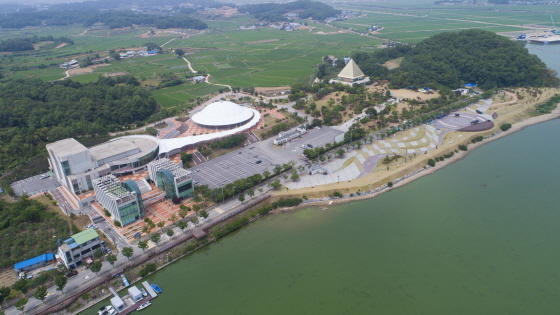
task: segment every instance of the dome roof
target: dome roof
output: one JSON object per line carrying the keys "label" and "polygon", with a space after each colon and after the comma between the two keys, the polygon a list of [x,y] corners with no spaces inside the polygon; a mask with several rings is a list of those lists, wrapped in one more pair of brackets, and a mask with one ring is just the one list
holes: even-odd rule
{"label": "dome roof", "polygon": [[253,111],[245,107],[240,106],[232,102],[226,101],[219,101],[207,105],[204,109],[197,113],[192,118],[192,120],[199,125],[212,126],[224,126],[233,125],[245,122],[253,117]]}

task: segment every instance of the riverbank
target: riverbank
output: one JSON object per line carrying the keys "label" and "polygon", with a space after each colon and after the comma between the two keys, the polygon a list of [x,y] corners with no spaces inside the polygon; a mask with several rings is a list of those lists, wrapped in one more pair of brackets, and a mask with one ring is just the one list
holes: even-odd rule
{"label": "riverbank", "polygon": [[[524,98],[515,103],[509,102],[491,105],[492,112],[502,112],[495,121],[495,126],[491,129],[486,131],[471,133],[452,131],[443,135],[442,140],[438,149],[429,151],[421,158],[414,161],[402,170],[382,171],[374,172],[362,178],[342,183],[337,183],[289,191],[281,191],[274,194],[274,199],[306,196],[321,200],[310,202],[288,209],[277,209],[272,213],[281,213],[287,211],[291,211],[311,206],[324,207],[344,203],[351,201],[373,198],[382,193],[402,186],[424,176],[431,174],[446,166],[462,159],[471,151],[487,143],[521,130],[526,127],[560,117],[560,111],[558,107],[550,113],[537,116],[528,116],[533,113],[536,106],[545,102],[560,90],[551,89],[544,89],[541,95],[530,100],[526,98],[531,94],[528,90],[522,89],[515,90]],[[437,163],[434,167],[426,168],[428,160],[454,151],[453,156]],[[512,127],[504,132],[500,130],[501,123],[511,123]],[[342,198],[332,198],[328,196],[334,192],[340,192],[346,196]],[[468,145],[468,151],[463,151],[455,149],[461,144]],[[470,141],[477,136],[483,136],[485,140],[475,143]],[[396,180],[392,187],[382,188],[388,183]]]}

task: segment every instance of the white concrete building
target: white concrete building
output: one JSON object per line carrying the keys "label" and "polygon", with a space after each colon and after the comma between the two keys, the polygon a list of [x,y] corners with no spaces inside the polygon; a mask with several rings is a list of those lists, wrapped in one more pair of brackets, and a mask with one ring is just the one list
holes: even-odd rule
{"label": "white concrete building", "polygon": [[97,200],[102,207],[111,213],[111,219],[120,222],[123,227],[138,220],[144,216],[144,208],[141,193],[139,188],[135,182],[131,180],[121,182],[113,175],[109,175],[100,178],[93,181],[93,185]]}
{"label": "white concrete building", "polygon": [[301,128],[296,128],[296,130],[291,132],[280,132],[279,135],[273,142],[275,145],[279,145],[285,143],[286,143],[298,137],[299,137],[307,132],[305,129]]}
{"label": "white concrete building", "polygon": [[92,180],[111,174],[123,175],[137,173],[146,170],[147,164],[157,157],[159,150],[158,139],[151,137],[133,136],[120,138],[89,148],[72,138],[62,140],[46,145],[50,167],[53,171],[57,180],[77,195],[84,191],[93,189]]}

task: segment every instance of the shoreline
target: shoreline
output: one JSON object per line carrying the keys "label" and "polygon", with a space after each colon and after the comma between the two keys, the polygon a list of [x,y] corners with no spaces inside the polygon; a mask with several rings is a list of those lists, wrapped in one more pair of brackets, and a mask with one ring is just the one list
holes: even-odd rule
{"label": "shoreline", "polygon": [[408,174],[417,173],[401,180],[392,186],[377,192],[367,194],[363,193],[356,196],[322,200],[301,204],[295,207],[274,209],[271,213],[276,214],[285,213],[311,207],[329,207],[350,202],[374,198],[381,194],[403,186],[424,176],[430,175],[439,170],[466,157],[470,152],[485,144],[522,130],[527,127],[548,121],[553,119],[560,118],[560,110],[558,106],[550,113],[528,118],[512,125],[510,129],[506,131],[502,131],[479,142],[470,144],[467,151],[460,151],[449,158],[437,163],[434,167],[427,168],[422,171],[418,172],[419,169]]}

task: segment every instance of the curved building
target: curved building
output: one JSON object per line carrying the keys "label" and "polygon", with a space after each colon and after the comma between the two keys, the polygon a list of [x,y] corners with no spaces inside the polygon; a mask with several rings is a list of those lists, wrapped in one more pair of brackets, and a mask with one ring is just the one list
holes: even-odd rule
{"label": "curved building", "polygon": [[93,147],[87,148],[73,138],[61,140],[47,145],[48,159],[50,166],[59,182],[78,195],[83,191],[88,191],[93,189],[92,181],[96,179],[110,174],[123,175],[137,173],[147,169],[147,164],[159,156],[159,144],[156,138],[148,136],[131,136],[118,138]]}
{"label": "curved building", "polygon": [[194,115],[191,119],[199,126],[208,129],[230,129],[239,127],[251,121],[254,115],[254,111],[250,109],[228,101],[218,101],[208,105],[202,110]]}

